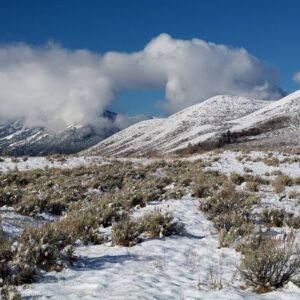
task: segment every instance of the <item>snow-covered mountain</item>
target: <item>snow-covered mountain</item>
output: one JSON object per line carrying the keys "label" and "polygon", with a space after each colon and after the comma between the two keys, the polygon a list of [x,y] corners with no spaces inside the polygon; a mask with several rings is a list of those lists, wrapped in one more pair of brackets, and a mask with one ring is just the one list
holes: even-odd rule
{"label": "snow-covered mountain", "polygon": [[187,148],[189,144],[198,144],[219,136],[228,130],[233,126],[232,122],[270,105],[270,101],[264,101],[242,97],[232,96],[226,96],[216,96],[205,101],[199,104],[194,105],[176,113],[166,118],[147,120],[136,124],[125,129],[102,141],[87,151],[87,153],[106,155],[117,155],[124,156],[133,154],[141,155],[152,152],[159,153],[168,153],[178,151],[176,150]]}
{"label": "snow-covered mountain", "polygon": [[300,138],[300,90],[285,97],[266,106],[261,109],[232,122],[231,133],[238,137],[238,141],[244,141],[245,139],[249,142],[256,144],[271,145],[299,145],[300,143],[299,136]]}
{"label": "snow-covered mountain", "polygon": [[[104,128],[100,130],[92,126],[88,126],[72,125],[58,132],[54,133],[42,127],[37,127],[29,128],[24,125],[23,121],[20,120],[0,125],[0,154],[23,155],[45,155],[51,153],[75,153],[92,146],[109,136],[117,132],[119,129],[115,127]],[[102,116],[112,121],[115,119],[117,114],[109,111],[105,111]]]}
{"label": "snow-covered mountain", "polygon": [[[115,126],[98,130],[91,126],[70,126],[55,135],[44,128],[28,128],[20,121],[0,126],[0,154],[9,153],[15,155],[44,155],[50,153],[74,153],[84,150],[83,154],[129,156],[127,155],[139,156],[153,154],[163,154],[176,152],[186,149],[192,145],[197,149],[205,149],[223,146],[224,144],[247,143],[257,146],[300,145],[300,90],[276,101],[265,101],[242,97],[221,95],[209,99],[199,104],[193,105],[166,118],[154,118],[137,123],[121,131]],[[104,116],[112,120],[116,119],[116,114],[107,111]]]}

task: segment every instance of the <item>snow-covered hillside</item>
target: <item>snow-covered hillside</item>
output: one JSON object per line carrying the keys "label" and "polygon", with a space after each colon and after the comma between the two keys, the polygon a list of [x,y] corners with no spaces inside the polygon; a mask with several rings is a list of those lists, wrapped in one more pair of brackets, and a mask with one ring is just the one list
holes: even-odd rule
{"label": "snow-covered hillside", "polygon": [[244,117],[237,120],[238,125],[234,126],[231,130],[245,130],[252,127],[256,127],[258,124],[263,123],[261,124],[268,122],[273,119],[281,117],[287,117],[296,121],[300,121],[300,90],[299,90],[277,101],[275,101],[264,107]]}
{"label": "snow-covered hillside", "polygon": [[264,107],[270,103],[270,102],[241,97],[231,96],[216,96],[205,101],[187,108],[164,119],[154,119],[141,122],[111,136],[90,149],[86,153],[109,155],[113,154],[126,155],[137,153],[141,154],[153,151],[166,153],[187,147],[189,143],[194,144],[204,141],[216,135],[217,133],[222,132],[230,128],[231,124],[226,122],[240,118]]}
{"label": "snow-covered hillside", "polygon": [[[298,145],[300,119],[300,90],[277,101],[265,101],[242,97],[232,96],[216,96],[201,103],[189,107],[166,118],[155,118],[137,123],[121,131],[116,127],[105,128],[98,130],[90,126],[70,126],[63,130],[54,134],[43,128],[28,128],[20,121],[0,126],[0,154],[27,155],[44,155],[50,153],[75,153],[83,150],[84,154],[101,155],[109,156],[113,155],[122,156],[142,156],[152,154],[166,154],[175,152],[186,148],[190,145],[198,145],[210,148],[211,143],[219,146],[229,142],[233,143],[240,142],[263,146],[289,144]],[[112,121],[117,115],[106,111],[106,117]],[[229,130],[231,135],[224,140]]]}
{"label": "snow-covered hillside", "polygon": [[267,145],[299,145],[300,126],[300,91],[297,91],[279,100],[272,103],[265,107],[239,119],[234,121],[235,125],[231,129],[232,132],[248,132],[256,128],[256,131],[254,138],[256,143]]}

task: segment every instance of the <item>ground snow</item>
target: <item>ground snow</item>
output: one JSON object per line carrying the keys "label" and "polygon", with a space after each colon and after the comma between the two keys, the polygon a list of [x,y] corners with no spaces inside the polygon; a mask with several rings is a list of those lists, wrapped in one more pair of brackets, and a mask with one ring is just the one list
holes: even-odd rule
{"label": "ground snow", "polygon": [[[154,202],[144,208],[136,210],[132,215],[137,217],[155,208],[171,211],[176,219],[184,223],[186,227],[186,235],[155,239],[149,239],[131,248],[113,247],[109,244],[95,246],[77,247],[76,253],[80,258],[76,265],[59,273],[54,272],[45,274],[41,282],[18,288],[26,299],[147,299],[259,299],[300,299],[300,289],[291,283],[281,290],[275,292],[259,295],[249,291],[244,291],[239,287],[243,284],[236,270],[241,255],[231,248],[218,248],[218,237],[214,231],[213,226],[198,209],[198,201],[187,196],[180,200],[171,200],[163,202]],[[210,153],[194,156],[186,160],[201,159],[205,162],[212,162],[206,167],[227,174],[234,172],[245,174],[244,168],[250,168],[253,175],[263,175],[267,172],[279,171],[294,177],[300,176],[299,163],[285,163],[278,166],[268,166],[260,161],[238,161],[236,157],[244,155],[240,152],[226,151],[220,154]],[[25,162],[13,163],[8,159],[0,163],[0,170],[5,171],[9,169],[31,169],[42,168],[46,166],[69,168],[96,163],[100,164],[110,162],[98,157],[67,157],[67,161],[63,163],[58,162],[52,163],[43,158],[30,158]],[[263,203],[256,209],[279,207],[300,215],[300,210],[297,204],[286,196],[283,198],[273,192],[271,186],[262,186],[259,196]],[[19,220],[23,222],[35,222],[32,218],[17,215],[12,209],[2,208],[0,212],[6,217],[1,221],[6,233],[13,235],[20,231]],[[253,151],[247,155],[254,159],[265,156],[264,152]],[[221,281],[223,287],[220,291],[212,288],[212,280]],[[269,233],[273,235],[281,235],[286,228],[272,228]],[[127,159],[136,163],[150,164],[154,160],[138,159]],[[154,175],[159,177],[164,175],[160,168]],[[283,154],[278,152],[273,155],[280,159],[284,158]],[[300,242],[300,230],[296,230],[297,242]],[[300,193],[300,187],[293,186],[286,189],[297,189]],[[110,236],[110,228],[105,228],[104,232]],[[213,279],[209,279],[211,269]],[[219,160],[213,160],[219,156]]]}
{"label": "ground snow", "polygon": [[44,223],[47,219],[41,216],[41,218],[34,218],[27,216],[21,215],[15,212],[14,208],[10,207],[0,207],[0,226],[2,226],[3,231],[6,236],[13,237],[18,235],[26,228],[39,226]]}
{"label": "ground snow", "polygon": [[[238,161],[236,157],[244,155],[240,152],[225,151],[220,154],[220,158],[217,162],[212,162],[210,169],[216,170],[221,172],[225,174],[229,174],[233,172],[236,172],[240,174],[244,174],[245,172],[244,168],[248,168],[252,170],[252,172],[248,174],[263,176],[267,172],[271,173],[274,171],[280,171],[283,173],[292,177],[300,177],[300,163],[282,163],[278,166],[268,166],[261,161]],[[253,151],[248,154],[252,159],[266,157],[266,153],[259,151]],[[278,152],[273,155],[280,160],[286,158],[280,153]],[[197,158],[207,158],[207,154],[202,156],[197,156]]]}
{"label": "ground snow", "polygon": [[21,160],[23,159],[19,157],[17,162],[12,162],[11,158],[2,158],[5,160],[2,162],[0,162],[0,172],[5,172],[11,170],[17,170],[22,171],[38,169],[44,169],[45,167],[54,168],[72,168],[91,165],[92,164],[100,165],[105,163],[105,159],[99,157],[95,157],[89,156],[91,157],[75,156],[64,156],[66,161],[53,160],[52,162],[45,157],[30,157],[25,161]]}
{"label": "ground snow", "polygon": [[[181,236],[176,236],[158,239],[149,239],[131,248],[117,247],[112,247],[108,244],[95,246],[78,247],[76,254],[82,257],[75,267],[67,269],[60,273],[48,273],[40,283],[30,285],[28,289],[22,290],[23,296],[36,299],[161,299],[270,299],[300,299],[300,289],[290,283],[285,289],[264,295],[258,295],[248,291],[243,291],[238,287],[242,284],[236,271],[236,266],[239,262],[240,254],[229,248],[218,248],[218,238],[214,231],[213,226],[198,209],[198,200],[187,197],[185,199],[168,201],[161,203],[155,203],[135,212],[136,217],[153,208],[159,208],[173,212],[175,218],[186,225],[186,233]],[[214,279],[222,282],[223,290],[214,290],[210,284]],[[208,281],[211,268],[213,279]]]}

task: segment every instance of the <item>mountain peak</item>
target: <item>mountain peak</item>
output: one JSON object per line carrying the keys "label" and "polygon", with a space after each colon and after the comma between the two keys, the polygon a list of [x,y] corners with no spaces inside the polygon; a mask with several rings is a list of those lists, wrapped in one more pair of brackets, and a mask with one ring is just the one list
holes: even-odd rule
{"label": "mountain peak", "polygon": [[149,120],[142,123],[138,123],[108,138],[90,149],[88,153],[108,155],[118,154],[119,155],[128,155],[134,153],[142,154],[154,150],[165,152],[172,152],[187,147],[189,143],[198,143],[205,139],[212,137],[216,131],[226,130],[230,127],[226,122],[242,117],[269,104],[269,102],[245,97],[232,96],[226,95],[220,95],[207,99],[206,101],[193,105],[178,112],[166,118]]}

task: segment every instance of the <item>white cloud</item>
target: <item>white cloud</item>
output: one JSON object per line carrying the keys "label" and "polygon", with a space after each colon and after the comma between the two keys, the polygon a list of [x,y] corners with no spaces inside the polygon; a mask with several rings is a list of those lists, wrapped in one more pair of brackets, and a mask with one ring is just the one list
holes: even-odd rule
{"label": "white cloud", "polygon": [[113,125],[117,128],[121,130],[126,128],[138,122],[143,121],[149,119],[149,117],[142,115],[130,116],[122,114],[118,114],[115,119]]}
{"label": "white cloud", "polygon": [[297,83],[300,84],[300,71],[296,72],[293,76],[293,80]]}
{"label": "white cloud", "polygon": [[[98,117],[120,91],[128,89],[138,89],[145,88],[164,89],[166,98],[162,105],[166,111],[173,112],[217,94],[229,94],[249,96],[264,99],[276,99],[282,96],[276,84],[276,74],[243,49],[236,49],[210,43],[197,39],[185,41],[173,39],[168,34],[163,34],[150,41],[142,51],[130,53],[109,52],[103,55],[84,50],[71,51],[54,44],[50,44],[41,48],[33,48],[27,45],[8,45],[0,47],[0,118],[5,120],[23,117],[28,125],[40,125],[56,129],[72,123],[89,124],[98,121]],[[126,125],[125,117],[118,121]]]}

